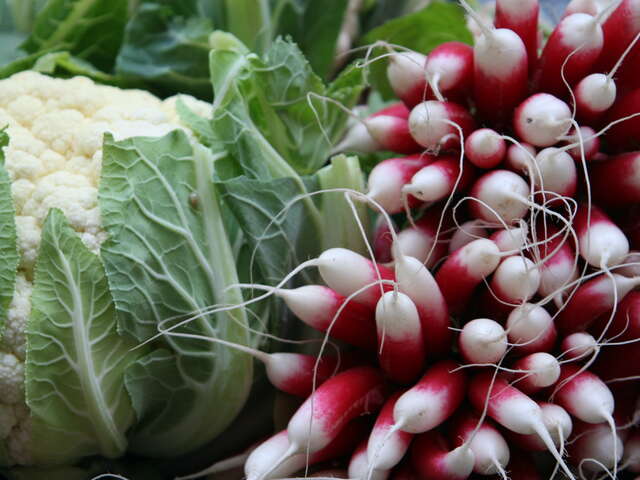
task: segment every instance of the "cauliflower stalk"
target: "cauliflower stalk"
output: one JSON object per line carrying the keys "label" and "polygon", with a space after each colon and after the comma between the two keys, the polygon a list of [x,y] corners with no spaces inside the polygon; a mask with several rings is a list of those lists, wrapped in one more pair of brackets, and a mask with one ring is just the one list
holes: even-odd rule
{"label": "cauliflower stalk", "polygon": [[[175,97],[163,101],[144,91],[97,85],[87,78],[55,79],[33,72],[22,72],[0,82],[0,127],[4,127],[4,168],[0,173],[0,325],[4,324],[0,338],[0,465],[61,464],[93,453],[115,458],[129,448],[144,454],[179,454],[211,439],[232,420],[247,396],[252,366],[246,357],[169,337],[152,348],[131,349],[158,332],[158,323],[174,315],[188,315],[220,300],[220,287],[238,280],[220,218],[211,174],[212,157],[179,122]],[[246,341],[241,312],[229,326],[217,327],[211,317],[202,317],[189,333],[225,335],[232,341]],[[194,112],[206,117],[211,106],[184,95],[181,99]],[[185,278],[183,265],[174,266],[170,243],[186,264],[193,255],[196,266],[187,265],[191,278]],[[166,238],[173,222],[185,221],[182,238]],[[187,206],[195,194],[214,205],[196,210]],[[103,134],[108,133],[109,167],[103,145]],[[221,365],[232,374],[233,381],[221,377]],[[234,401],[215,412],[214,404]],[[154,200],[165,208],[154,212]],[[183,242],[189,250],[180,254]]]}

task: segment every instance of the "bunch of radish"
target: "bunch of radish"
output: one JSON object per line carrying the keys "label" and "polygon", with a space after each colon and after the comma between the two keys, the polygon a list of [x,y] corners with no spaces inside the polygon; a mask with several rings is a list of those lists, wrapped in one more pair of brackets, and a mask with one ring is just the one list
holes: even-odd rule
{"label": "bunch of radish", "polygon": [[324,284],[271,289],[302,322],[324,333],[337,350],[323,347],[321,355],[267,354],[239,346],[263,361],[274,386],[302,400],[285,429],[255,448],[245,461],[245,475],[250,480],[304,477],[318,465],[342,468],[341,478],[452,480],[472,478],[613,478],[640,473],[640,252],[640,149],[640,91],[640,0],[617,0],[603,7],[593,1],[573,1],[545,43],[540,38],[537,0],[497,0],[494,25],[487,25],[462,1],[478,30],[474,46],[449,41],[427,53],[398,50],[389,57],[388,79],[400,101],[358,123],[339,145],[344,151],[394,151],[398,156],[380,162],[369,175],[367,192],[351,198],[371,205],[379,215],[369,258],[342,248],[329,249],[303,266],[317,268]]}

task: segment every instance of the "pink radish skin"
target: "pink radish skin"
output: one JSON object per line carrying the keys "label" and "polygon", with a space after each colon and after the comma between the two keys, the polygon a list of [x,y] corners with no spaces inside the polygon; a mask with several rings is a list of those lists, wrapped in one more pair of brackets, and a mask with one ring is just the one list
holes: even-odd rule
{"label": "pink radish skin", "polygon": [[627,256],[623,262],[624,267],[616,268],[616,272],[622,275],[629,277],[633,277],[640,276],[640,252],[630,252]]}
{"label": "pink radish skin", "polygon": [[[618,306],[617,312],[606,333],[605,338],[614,339],[618,342],[640,338],[640,291],[634,291],[627,294]],[[605,314],[594,325],[592,330],[597,332],[599,336],[609,321],[609,315]]]}
{"label": "pink radish skin", "polygon": [[[541,409],[545,426],[556,447],[560,448],[562,444],[565,444],[573,429],[573,423],[570,416],[564,408],[552,403],[540,402],[539,405]],[[508,438],[515,443],[521,448],[532,451],[546,451],[546,446],[542,440],[537,434],[525,435],[511,433]]]}
{"label": "pink radish skin", "polygon": [[[591,461],[583,462],[583,470],[587,472],[602,472],[600,463],[608,469],[613,469],[614,465],[620,462],[623,451],[623,444],[619,434],[617,434],[614,439],[610,426],[605,423],[594,425],[580,422],[576,422],[574,433],[575,440],[568,447],[570,457],[575,464],[579,464],[586,459],[592,459],[600,464]],[[614,450],[617,454],[614,458]]]}
{"label": "pink radish skin", "polygon": [[467,445],[450,450],[448,443],[444,436],[436,431],[429,431],[418,436],[413,443],[411,450],[411,462],[420,479],[427,478],[431,480],[466,480],[472,472],[475,460],[472,451]]}
{"label": "pink radish skin", "polygon": [[[564,76],[569,85],[572,86],[587,74],[598,59],[603,47],[603,31],[596,18],[590,15],[582,13],[578,13],[567,16],[559,22],[548,39],[540,56],[537,68],[533,77],[534,85],[537,90],[548,92],[553,95],[564,96],[568,93],[567,88],[564,84],[560,73],[564,63]],[[567,60],[568,55],[572,56]]]}
{"label": "pink radish skin", "polygon": [[370,367],[356,367],[338,374],[325,382],[299,407],[288,423],[287,430],[290,446],[287,454],[291,455],[307,451],[314,453],[327,446],[350,420],[360,415],[377,411],[382,405],[385,399],[385,387],[383,377],[377,369]]}
{"label": "pink radish skin", "polygon": [[417,52],[398,52],[389,56],[389,62],[387,70],[387,77],[392,88],[395,94],[408,108],[412,108],[419,103],[425,100],[429,88],[427,82],[425,69],[427,60],[426,56]]}
{"label": "pink radish skin", "polygon": [[378,339],[378,360],[381,368],[393,381],[403,384],[409,383],[417,378],[423,369],[426,354],[423,333],[417,308],[411,299],[403,293],[390,291],[385,293],[378,302],[376,309],[376,319]]}
{"label": "pink radish skin", "polygon": [[597,347],[597,341],[593,336],[585,332],[577,332],[566,336],[562,341],[560,348],[563,354],[563,359],[572,360],[589,358],[595,351]]}
{"label": "pink radish skin", "polygon": [[580,126],[580,136],[577,135],[574,128],[568,135],[567,143],[578,144],[577,146],[566,151],[577,161],[582,161],[582,155],[584,154],[585,161],[589,162],[595,160],[601,146],[600,137],[595,136],[596,133],[594,129],[588,126]]}
{"label": "pink radish skin", "polygon": [[614,292],[617,291],[617,301],[619,302],[634,288],[640,284],[640,278],[629,278],[614,273],[610,276],[605,274],[596,277],[580,285],[565,307],[556,318],[556,325],[561,332],[567,334],[587,329],[598,317],[610,311],[615,306]]}
{"label": "pink radish skin", "polygon": [[574,89],[574,94],[576,102],[576,115],[579,122],[588,125],[595,125],[602,116],[615,102],[617,90],[615,82],[606,75],[599,73],[594,73],[585,77],[578,83]]}
{"label": "pink radish skin", "polygon": [[622,207],[636,203],[640,203],[640,152],[630,152],[609,158],[607,161],[590,165],[590,178],[593,191],[594,197],[600,205],[616,207]]}
{"label": "pink radish skin", "polygon": [[557,334],[551,315],[542,306],[526,303],[521,306],[516,308],[509,314],[506,324],[507,333],[509,342],[513,344],[515,352],[519,354],[529,354],[537,352],[549,352],[554,346]]}
{"label": "pink radish skin", "polygon": [[532,72],[537,62],[538,54],[538,25],[539,5],[537,0],[496,0],[495,28],[504,28],[512,30],[521,38],[526,48],[528,60],[529,71]]}
{"label": "pink radish skin", "polygon": [[[552,192],[565,197],[574,197],[576,193],[578,177],[574,159],[567,152],[555,147],[550,147],[542,150],[536,155],[535,160],[537,168],[531,168],[531,175],[534,180],[534,185],[540,190],[547,192]],[[541,193],[539,196],[548,199],[548,194]]]}
{"label": "pink radish skin", "polygon": [[471,242],[452,253],[437,271],[435,279],[451,312],[458,313],[464,309],[477,286],[496,269],[500,261],[500,251],[495,243],[487,239],[479,239]]}
{"label": "pink radish skin", "polygon": [[536,352],[520,359],[514,363],[513,369],[522,371],[527,373],[521,373],[515,374],[515,380],[518,387],[523,393],[529,394],[533,394],[545,388],[555,384],[560,375],[560,366],[558,360],[550,354],[545,352]]}
{"label": "pink radish skin", "polygon": [[[399,248],[403,255],[414,257],[423,263],[427,268],[431,268],[443,257],[447,254],[447,242],[449,233],[444,233],[451,228],[451,222],[449,216],[444,217],[439,236],[436,240],[441,214],[441,211],[436,208],[431,208],[418,220],[415,222],[415,226],[410,226],[399,232],[397,236],[397,240]],[[436,244],[434,248],[434,241]]]}
{"label": "pink radish skin", "polygon": [[593,205],[589,209],[587,205],[581,205],[575,218],[574,224],[578,238],[580,254],[586,262],[595,267],[612,266],[620,264],[629,253],[629,243],[625,235],[609,218],[603,211]]}
{"label": "pink radish skin", "polygon": [[317,357],[310,355],[306,355],[294,353],[272,353],[266,355],[265,361],[267,377],[274,386],[283,392],[298,396],[305,398],[313,392],[314,382],[314,376],[316,386],[321,384],[337,372],[338,361],[337,357],[330,357],[326,356],[322,357],[316,369]]}
{"label": "pink radish skin", "polygon": [[[319,331],[325,332],[331,327],[330,336],[367,350],[372,350],[376,348],[377,342],[373,329],[375,324],[373,308],[364,306],[352,299],[345,304],[346,298],[330,288],[319,285],[307,285],[290,290],[280,289],[275,294],[283,299],[288,308],[301,320],[306,324]],[[334,318],[341,307],[343,307],[339,315],[334,322]]]}
{"label": "pink radish skin", "polygon": [[[378,272],[383,280],[394,280],[394,271],[382,265],[375,265],[368,259],[355,252],[342,248],[333,248],[325,251],[318,257],[317,262],[320,274],[327,285],[341,295],[350,296],[367,285],[372,284],[379,281]],[[380,290],[387,291],[394,287],[387,285],[373,285],[355,296],[354,300],[370,308],[374,308],[383,292]]]}
{"label": "pink radish skin", "polygon": [[555,394],[555,402],[564,408],[574,417],[584,422],[595,424],[606,422],[613,422],[614,398],[610,390],[600,378],[588,371],[580,371],[580,367],[573,364],[563,364],[558,385],[562,385]]}
{"label": "pink radish skin", "polygon": [[411,388],[401,395],[395,404],[393,412],[394,426],[405,432],[416,434],[426,432],[438,426],[450,417],[461,404],[465,394],[466,384],[466,374],[461,370],[453,371],[459,367],[455,362],[448,360],[443,360],[429,367],[421,379]]}
{"label": "pink radish skin", "polygon": [[[441,44],[431,51],[426,62],[426,73],[441,95],[453,101],[462,102],[470,91],[472,86],[473,74],[473,48],[466,44],[459,42],[446,42]],[[438,98],[432,93],[430,99]]]}
{"label": "pink radish skin", "polygon": [[474,464],[473,471],[481,475],[493,475],[503,471],[509,462],[510,458],[510,451],[506,441],[502,435],[492,424],[491,420],[485,420],[473,438],[471,437],[480,419],[477,415],[465,413],[454,420],[453,427],[450,431],[450,436],[455,439],[461,445],[467,442],[474,455]]}
{"label": "pink radish skin", "polygon": [[548,93],[538,93],[529,97],[520,104],[515,111],[513,125],[516,132],[522,141],[537,147],[546,147],[554,145],[568,132],[571,127],[572,114],[568,105],[560,99]]}
{"label": "pink radish skin", "polygon": [[427,355],[431,358],[448,354],[451,345],[452,337],[449,314],[446,302],[434,278],[427,268],[418,260],[412,257],[397,255],[393,255],[396,259],[395,266],[395,273],[400,291],[408,296],[416,305],[419,314],[426,347]]}
{"label": "pink radish skin", "polygon": [[[383,216],[379,215],[374,226],[373,233],[372,245],[376,262],[382,263],[382,264],[390,262],[392,259],[391,249],[393,242],[393,237],[391,233],[389,224]],[[396,231],[396,226],[393,221],[391,227]]]}
{"label": "pink radish skin", "polygon": [[412,434],[398,430],[390,431],[394,425],[393,415],[394,407],[402,392],[397,392],[389,398],[381,410],[371,431],[366,448],[368,463],[368,468],[373,468],[375,470],[390,470],[400,463],[408,449],[413,437]]}
{"label": "pink radish skin", "polygon": [[[448,197],[454,193],[454,187],[456,187],[458,192],[464,191],[474,179],[474,173],[475,169],[471,163],[464,162],[462,166],[462,175],[460,175],[460,159],[453,157],[446,157],[437,160],[421,169],[413,176],[410,183],[403,188],[403,193],[408,194],[424,202],[434,202]],[[457,186],[455,186],[459,176],[460,178]]]}
{"label": "pink radish skin", "polygon": [[522,434],[538,434],[543,440],[549,452],[553,454],[563,470],[569,478],[575,479],[558,453],[548,432],[545,427],[541,408],[533,400],[499,376],[495,378],[492,387],[493,372],[487,371],[478,374],[473,378],[469,386],[469,399],[474,408],[478,411],[482,411],[488,398],[487,415],[508,430]]}
{"label": "pink radish skin", "polygon": [[538,291],[543,296],[552,296],[558,308],[563,302],[563,287],[576,279],[578,267],[576,260],[576,254],[570,243],[572,240],[571,236],[565,239],[558,228],[548,222],[545,226],[542,222],[537,229],[537,240],[544,242],[538,247],[540,260],[539,264],[540,280],[540,285]]}
{"label": "pink radish skin", "polygon": [[396,102],[372,114],[371,114],[369,118],[374,118],[378,116],[389,116],[401,118],[407,120],[410,114],[410,110],[401,102]]}
{"label": "pink radish skin", "polygon": [[411,112],[408,123],[411,134],[418,144],[431,151],[448,150],[461,144],[460,132],[453,124],[457,125],[462,131],[463,139],[475,129],[475,122],[469,112],[463,107],[455,103],[430,100],[416,105]]}
{"label": "pink radish skin", "polygon": [[535,159],[536,154],[536,150],[533,146],[525,143],[516,144],[510,145],[507,151],[504,163],[505,168],[517,173],[526,173],[529,171],[529,167]]}
{"label": "pink radish skin", "polygon": [[514,31],[504,28],[498,28],[485,33],[476,39],[474,50],[474,97],[479,114],[488,123],[493,126],[501,126],[507,122],[514,109],[526,96],[528,84],[528,59],[525,45],[518,35]]}
{"label": "pink radish skin", "polygon": [[378,143],[380,149],[402,154],[410,154],[419,152],[423,149],[414,140],[409,130],[409,125],[407,120],[402,118],[388,115],[375,115],[364,120],[367,129],[372,138]]}
{"label": "pink radish skin", "polygon": [[523,200],[529,195],[529,187],[523,178],[516,174],[507,170],[493,170],[480,177],[471,189],[470,195],[479,200],[470,202],[469,208],[472,215],[476,218],[490,222],[504,221],[508,225],[522,218],[528,213],[529,207]]}
{"label": "pink radish skin", "polygon": [[526,245],[528,232],[525,223],[523,226],[514,228],[497,230],[489,237],[491,241],[493,241],[501,252],[512,252],[523,249]]}
{"label": "pink radish skin", "polygon": [[494,130],[487,128],[475,130],[465,141],[465,154],[468,160],[474,165],[480,168],[486,169],[493,168],[501,163],[506,153],[506,144],[503,138]]}
{"label": "pink radish skin", "polygon": [[348,479],[356,479],[385,480],[389,477],[389,471],[374,470],[370,472],[368,462],[367,441],[365,438],[354,451],[351,457],[348,467]]}
{"label": "pink radish skin", "polygon": [[[640,116],[636,116],[620,122],[611,127],[604,136],[608,144],[613,151],[622,152],[626,152],[640,148]],[[640,110],[640,88],[636,88],[623,95],[619,95],[617,100],[605,115],[604,122],[606,124],[637,114]]]}
{"label": "pink radish skin", "polygon": [[471,320],[463,328],[458,340],[458,345],[460,352],[465,360],[471,364],[490,364],[497,363],[502,359],[506,352],[507,346],[507,337],[505,332],[501,325],[494,321],[486,318]]}
{"label": "pink radish skin", "polygon": [[[427,154],[416,154],[405,157],[386,159],[376,165],[371,172],[368,179],[368,191],[367,196],[381,205],[387,213],[393,214],[403,211],[404,207],[402,193],[403,188],[419,170],[434,162],[436,158]],[[410,207],[416,207],[420,202],[415,197],[409,196],[408,203]]]}
{"label": "pink radish skin", "polygon": [[452,253],[475,240],[489,237],[490,235],[483,220],[471,220],[461,224],[459,228],[454,232],[449,243],[448,249],[449,253]]}

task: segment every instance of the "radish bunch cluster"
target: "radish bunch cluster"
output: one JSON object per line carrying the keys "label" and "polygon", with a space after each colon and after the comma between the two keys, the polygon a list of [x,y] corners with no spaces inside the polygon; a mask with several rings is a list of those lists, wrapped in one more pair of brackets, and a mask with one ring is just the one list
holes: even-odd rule
{"label": "radish bunch cluster", "polygon": [[457,480],[486,476],[517,479],[541,479],[553,469],[568,478],[614,478],[622,472],[640,472],[640,283],[640,193],[640,125],[640,0],[621,0],[599,10],[594,2],[574,0],[541,49],[537,0],[497,0],[494,26],[486,24],[464,5],[478,27],[474,47],[455,42],[442,44],[428,54],[402,51],[389,55],[388,79],[401,101],[357,123],[339,146],[346,150],[391,151],[403,156],[382,161],[370,173],[367,193],[353,198],[370,203],[381,214],[372,242],[372,259],[342,248],[329,249],[300,267],[316,266],[325,284],[273,290],[299,319],[347,347],[337,357],[251,352],[266,363],[269,377],[278,389],[306,398],[283,431],[262,443],[249,456],[244,467],[248,480],[279,479],[319,463],[345,458],[343,478]]}

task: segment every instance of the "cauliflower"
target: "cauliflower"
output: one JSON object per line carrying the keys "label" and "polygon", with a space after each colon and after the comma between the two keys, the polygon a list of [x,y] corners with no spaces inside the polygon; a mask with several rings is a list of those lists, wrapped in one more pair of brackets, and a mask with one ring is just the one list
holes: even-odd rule
{"label": "cauliflower", "polygon": [[[0,81],[0,127],[6,126],[11,141],[5,149],[5,164],[12,182],[12,192],[16,213],[16,224],[20,261],[14,294],[0,342],[0,445],[5,444],[11,462],[29,465],[29,417],[24,395],[25,325],[31,311],[31,295],[35,261],[39,248],[43,223],[50,209],[55,207],[61,210],[87,247],[96,254],[107,235],[102,229],[97,197],[101,166],[103,133],[110,132],[116,140],[136,136],[161,136],[181,126],[175,109],[176,97],[163,101],[144,91],[97,85],[87,78],[57,79],[28,71]],[[211,106],[190,97],[182,96],[186,104],[202,115],[208,115]]]}

